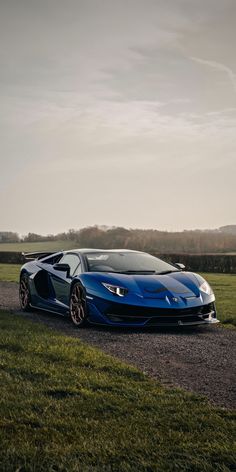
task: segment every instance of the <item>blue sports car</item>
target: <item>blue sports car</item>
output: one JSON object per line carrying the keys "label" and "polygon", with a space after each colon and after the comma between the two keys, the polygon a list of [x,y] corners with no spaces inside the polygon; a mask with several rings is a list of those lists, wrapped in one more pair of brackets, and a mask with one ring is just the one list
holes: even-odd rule
{"label": "blue sports car", "polygon": [[19,292],[21,308],[25,311],[35,308],[69,316],[74,324],[79,327],[84,326],[87,322],[112,326],[146,327],[157,326],[173,326],[213,324],[218,322],[216,314],[214,294],[210,286],[200,275],[184,271],[184,266],[180,264],[171,264],[144,252],[125,250],[78,249],[53,253],[33,253],[24,255],[28,261],[21,267]]}

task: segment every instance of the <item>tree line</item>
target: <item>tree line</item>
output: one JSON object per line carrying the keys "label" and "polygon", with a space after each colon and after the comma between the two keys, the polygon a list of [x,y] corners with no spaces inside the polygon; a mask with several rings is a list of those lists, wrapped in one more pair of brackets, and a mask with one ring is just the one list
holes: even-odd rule
{"label": "tree line", "polygon": [[0,232],[0,242],[36,242],[64,240],[70,240],[76,247],[107,248],[123,248],[132,249],[157,253],[189,253],[196,254],[213,253],[236,252],[236,233],[234,233],[235,225],[232,224],[233,232],[225,231],[221,228],[218,230],[207,230],[205,231],[197,230],[177,232],[171,232],[148,229],[128,229],[121,227],[104,227],[96,226],[86,227],[79,230],[71,229],[67,232],[51,235],[44,236],[33,233],[29,233],[25,236],[21,237],[16,233],[6,232]]}

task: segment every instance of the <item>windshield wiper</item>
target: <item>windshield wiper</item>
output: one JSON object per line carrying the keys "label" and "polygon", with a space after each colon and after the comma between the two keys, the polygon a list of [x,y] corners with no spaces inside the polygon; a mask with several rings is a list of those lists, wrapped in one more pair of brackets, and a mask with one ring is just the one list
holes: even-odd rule
{"label": "windshield wiper", "polygon": [[161,275],[166,275],[172,273],[179,272],[183,272],[180,270],[167,270],[165,271],[159,272],[156,274]]}

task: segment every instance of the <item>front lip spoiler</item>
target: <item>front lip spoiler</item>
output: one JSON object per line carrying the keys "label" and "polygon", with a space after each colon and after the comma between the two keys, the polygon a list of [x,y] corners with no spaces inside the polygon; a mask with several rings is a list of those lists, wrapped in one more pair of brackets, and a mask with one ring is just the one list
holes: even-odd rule
{"label": "front lip spoiler", "polygon": [[[146,319],[139,320],[137,316],[131,315],[127,317],[131,321],[125,322],[124,318],[119,320],[114,320],[109,319],[109,325],[115,326],[124,325],[122,326],[145,327],[163,327],[194,326],[207,325],[216,324],[220,322],[216,317],[216,312],[213,310],[203,315],[198,313],[198,318],[193,321],[186,320],[192,315],[181,315],[182,319],[178,319],[178,314],[175,319],[174,316],[172,321],[165,322],[164,318],[161,322],[157,318],[156,321],[154,316],[150,318],[146,317]],[[118,318],[119,318],[119,315],[114,315]],[[112,315],[110,313],[110,318]]]}
{"label": "front lip spoiler", "polygon": [[183,322],[180,320],[174,323],[157,323],[145,325],[148,327],[156,327],[154,326],[161,327],[175,327],[182,326],[180,327],[191,326],[195,326],[208,325],[220,323],[221,322],[217,319],[213,319],[209,320],[206,320],[190,322]]}
{"label": "front lip spoiler", "polygon": [[123,322],[117,323],[110,323],[112,322],[106,323],[96,322],[89,319],[88,320],[89,324],[97,326],[102,326],[110,328],[125,328],[130,329],[130,328],[139,330],[140,329],[149,329],[157,327],[158,328],[168,328],[168,327],[172,328],[176,328],[180,327],[183,328],[186,326],[204,326],[221,323],[218,319],[213,319],[208,321],[194,322],[185,322],[181,324],[175,323],[170,323],[166,324],[162,323],[158,324],[141,325],[136,323],[135,324],[121,323]]}

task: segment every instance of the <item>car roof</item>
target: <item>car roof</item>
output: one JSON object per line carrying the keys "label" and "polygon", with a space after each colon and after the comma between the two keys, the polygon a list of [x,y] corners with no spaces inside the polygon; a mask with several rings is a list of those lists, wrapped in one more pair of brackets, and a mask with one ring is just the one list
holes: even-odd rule
{"label": "car roof", "polygon": [[128,253],[140,253],[141,251],[132,250],[126,249],[106,249],[88,248],[83,248],[79,249],[71,249],[66,251],[62,251],[65,253],[63,254],[70,253],[80,253],[84,254],[89,253],[97,253],[101,252],[106,253]]}

